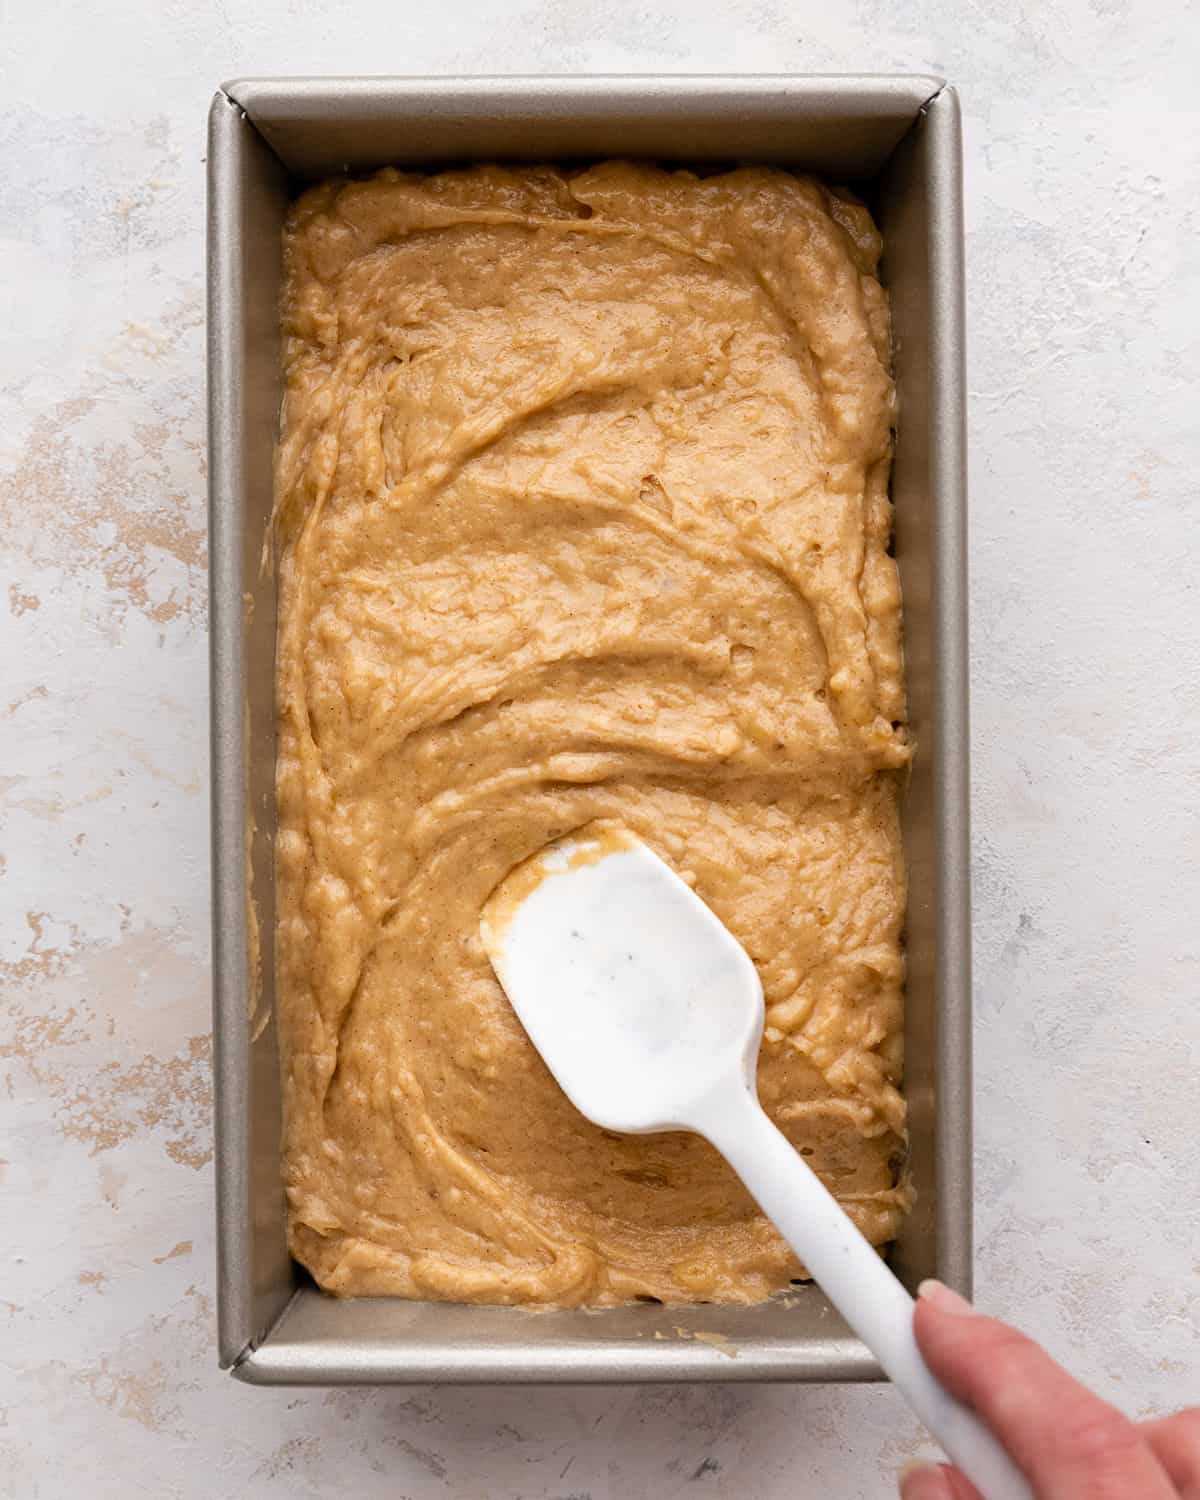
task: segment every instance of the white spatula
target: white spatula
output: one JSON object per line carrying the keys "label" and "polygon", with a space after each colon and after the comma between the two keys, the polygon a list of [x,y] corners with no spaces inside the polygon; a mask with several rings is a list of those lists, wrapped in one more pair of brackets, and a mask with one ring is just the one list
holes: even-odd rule
{"label": "white spatula", "polygon": [[480,930],[494,969],[530,1038],[574,1106],[601,1128],[633,1134],[685,1129],[703,1135],[719,1150],[945,1451],[988,1500],[1032,1500],[1031,1489],[990,1433],[934,1379],[914,1343],[912,1298],[757,1102],[755,1071],[764,1018],[762,988],[751,960],[719,920],[666,864],[624,829],[583,832],[549,846],[513,871],[487,901]]}

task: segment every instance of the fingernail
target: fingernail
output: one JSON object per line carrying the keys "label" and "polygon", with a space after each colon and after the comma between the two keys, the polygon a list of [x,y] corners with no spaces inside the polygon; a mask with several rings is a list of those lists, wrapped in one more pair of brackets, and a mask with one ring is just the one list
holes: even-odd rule
{"label": "fingernail", "polygon": [[910,1460],[900,1468],[898,1479],[902,1500],[939,1500],[947,1494],[945,1477],[939,1465],[921,1461]]}
{"label": "fingernail", "polygon": [[943,1283],[935,1279],[927,1279],[918,1286],[918,1297],[928,1302],[940,1311],[949,1315],[960,1316],[976,1316],[976,1309],[966,1299]]}

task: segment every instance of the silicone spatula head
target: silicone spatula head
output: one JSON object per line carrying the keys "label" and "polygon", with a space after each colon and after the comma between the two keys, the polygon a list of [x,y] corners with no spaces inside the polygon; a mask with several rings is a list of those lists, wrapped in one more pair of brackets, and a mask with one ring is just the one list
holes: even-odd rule
{"label": "silicone spatula head", "polygon": [[482,914],[481,934],[492,965],[529,1036],[564,1091],[581,1112],[606,1129],[636,1133],[694,1127],[697,1107],[717,1084],[752,1079],[763,1023],[763,994],[753,963],[719,920],[667,864],[626,830],[592,827],[555,842],[515,868],[490,897]]}

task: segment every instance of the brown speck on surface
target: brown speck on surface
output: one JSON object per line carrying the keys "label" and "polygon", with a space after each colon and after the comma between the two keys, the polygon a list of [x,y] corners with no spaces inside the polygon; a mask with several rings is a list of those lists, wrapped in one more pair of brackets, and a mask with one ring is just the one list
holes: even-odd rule
{"label": "brown speck on surface", "polygon": [[[203,479],[193,454],[186,487],[180,487],[182,465],[177,454],[169,453],[170,433],[156,423],[129,434],[105,419],[116,394],[80,395],[62,401],[32,420],[17,462],[7,477],[0,500],[0,518],[9,530],[21,529],[27,538],[27,556],[34,566],[66,566],[72,571],[98,569],[106,587],[110,608],[133,607],[160,625],[187,616],[203,621],[205,606],[203,571],[206,559],[206,532],[199,503]],[[160,558],[171,560],[184,570],[178,583],[164,587],[156,575]]]}
{"label": "brown speck on surface", "polygon": [[4,711],[4,717],[10,717],[14,715],[23,707],[35,701],[48,699],[49,689],[43,684],[38,684],[8,704]]}
{"label": "brown speck on surface", "polygon": [[154,1263],[160,1265],[172,1259],[191,1253],[194,1243],[189,1239],[176,1243],[174,1247],[164,1255],[153,1257]]}
{"label": "brown speck on surface", "polygon": [[166,1366],[157,1358],[142,1368],[133,1359],[119,1365],[106,1355],[95,1367],[81,1373],[78,1378],[94,1399],[123,1418],[137,1423],[151,1432],[159,1432],[179,1411],[176,1384],[169,1378]]}
{"label": "brown speck on surface", "polygon": [[320,1441],[314,1437],[294,1437],[285,1442],[255,1468],[252,1477],[256,1480],[274,1480],[284,1475],[302,1472],[316,1460],[320,1450]]}
{"label": "brown speck on surface", "polygon": [[47,1078],[43,1057],[51,1049],[69,1045],[86,1039],[87,1031],[75,1006],[62,1013],[27,1011],[13,1007],[8,1014],[7,1036],[0,1035],[0,1057],[21,1058],[31,1065],[31,1071],[39,1078]]}
{"label": "brown speck on surface", "polygon": [[12,583],[9,588],[10,609],[13,616],[17,617],[41,607],[41,599],[36,594],[23,590],[18,584]]}
{"label": "brown speck on surface", "polygon": [[83,946],[82,936],[70,925],[73,940],[65,947],[46,942],[46,927],[53,919],[46,911],[26,911],[25,922],[32,936],[22,956],[16,960],[0,963],[0,977],[10,984],[20,983],[38,977],[45,979],[61,974],[72,960],[77,957]]}
{"label": "brown speck on surface", "polygon": [[121,1194],[127,1182],[127,1176],[112,1166],[108,1160],[102,1158],[99,1165],[99,1183],[102,1199],[114,1213],[120,1212]]}
{"label": "brown speck on surface", "polygon": [[63,1100],[59,1112],[60,1127],[66,1137],[84,1142],[94,1154],[112,1149],[146,1131],[167,1136],[163,1147],[170,1159],[198,1170],[212,1158],[209,1120],[211,1101],[210,1071],[211,1039],[206,1035],[192,1038],[181,1053],[165,1059],[148,1055],[129,1067],[113,1061],[100,1068],[90,1086],[80,1084]]}

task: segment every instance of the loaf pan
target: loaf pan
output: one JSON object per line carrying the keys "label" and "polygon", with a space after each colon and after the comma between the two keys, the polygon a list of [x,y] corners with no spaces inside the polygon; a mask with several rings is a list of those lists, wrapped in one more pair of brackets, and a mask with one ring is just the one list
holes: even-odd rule
{"label": "loaf pan", "polygon": [[280,1174],[280,1092],[273,999],[274,580],[263,560],[280,400],[280,232],[288,203],[304,185],[331,174],[491,160],[548,162],[617,156],[677,163],[774,162],[852,186],[870,203],[886,240],[883,274],[892,298],[900,411],[893,485],[912,730],[918,748],[904,809],[910,884],[906,1042],[915,1207],[890,1255],[907,1286],[931,1274],[969,1292],[971,1259],[970,972],[962,248],[959,113],[954,91],[926,76],[632,77],[244,79],[217,91],[210,112],[208,246],[214,1040],[220,1363],[257,1384],[453,1382],[842,1381],[880,1379],[879,1366],[812,1285],[756,1306],[632,1307],[551,1312],[385,1300],[336,1300],[321,1293],[288,1256]]}

